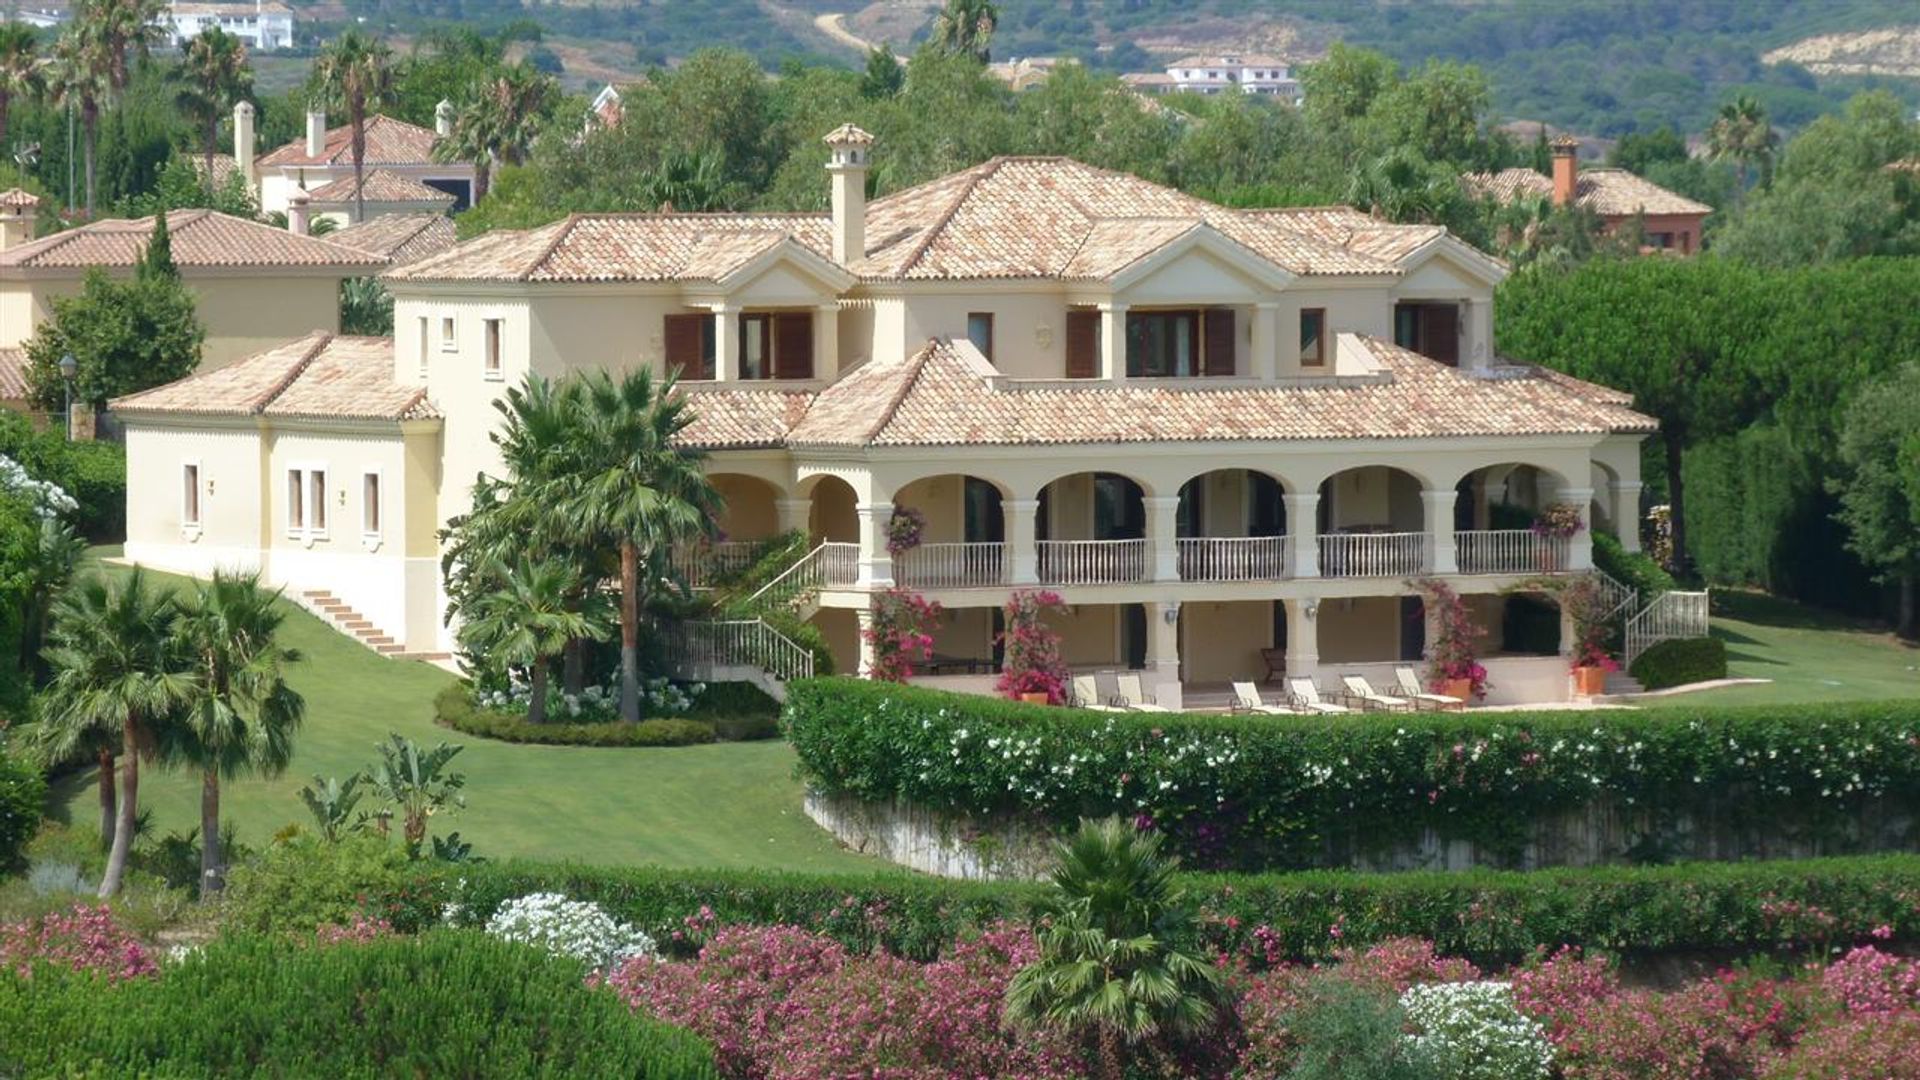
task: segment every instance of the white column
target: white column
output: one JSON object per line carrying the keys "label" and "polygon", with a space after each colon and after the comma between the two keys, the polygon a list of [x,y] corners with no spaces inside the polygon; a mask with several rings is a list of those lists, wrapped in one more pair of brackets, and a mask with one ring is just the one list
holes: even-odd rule
{"label": "white column", "polygon": [[1283,492],[1287,518],[1286,526],[1292,549],[1292,563],[1288,576],[1296,578],[1311,578],[1319,576],[1318,553],[1318,488],[1308,492]]}
{"label": "white column", "polygon": [[1569,560],[1568,569],[1572,571],[1592,570],[1591,505],[1594,493],[1591,488],[1561,488],[1556,499],[1578,508],[1582,521],[1587,527],[1581,529],[1569,540]]}
{"label": "white column", "polygon": [[864,678],[871,677],[875,656],[875,649],[869,638],[869,633],[873,627],[874,615],[870,608],[861,608],[856,611],[857,628],[856,643],[857,650],[856,671],[859,676]]}
{"label": "white column", "polygon": [[1115,302],[1099,305],[1100,319],[1100,347],[1101,378],[1111,381],[1124,381],[1126,377],[1126,360],[1125,331],[1127,304]]}
{"label": "white column", "polygon": [[1030,585],[1038,582],[1037,542],[1035,532],[1038,504],[1038,499],[1002,499],[1002,505],[1005,549],[1010,583],[1016,586]]}
{"label": "white column", "polygon": [[1273,303],[1258,303],[1254,305],[1249,356],[1249,373],[1254,379],[1269,380],[1275,377],[1278,370],[1278,305]]}
{"label": "white column", "polygon": [[1145,669],[1151,685],[1180,681],[1180,662],[1178,632],[1178,621],[1180,606],[1178,602],[1154,602],[1146,604],[1147,628],[1147,648],[1145,660]]}
{"label": "white column", "polygon": [[1148,496],[1143,498],[1152,581],[1179,581],[1177,537],[1177,519],[1180,499],[1176,496]]}
{"label": "white column", "polygon": [[891,500],[874,502],[858,502],[855,507],[858,523],[859,559],[858,584],[882,589],[893,585],[893,562],[888,547],[888,527],[894,509]]}
{"label": "white column", "polygon": [[776,500],[775,505],[779,530],[784,533],[797,531],[805,533],[810,531],[811,501],[805,498],[781,498]]}
{"label": "white column", "polygon": [[814,350],[813,373],[815,378],[831,381],[837,375],[839,342],[838,325],[839,307],[837,302],[819,305],[815,309],[813,319]]}
{"label": "white column", "polygon": [[732,305],[723,305],[714,309],[715,331],[715,376],[720,381],[739,381],[741,377],[740,346],[738,327],[739,307]]}
{"label": "white column", "polygon": [[1640,503],[1643,486],[1640,482],[1616,481],[1613,485],[1613,518],[1623,549],[1630,554],[1641,551]]}
{"label": "white column", "polygon": [[1287,676],[1317,679],[1319,659],[1317,645],[1317,610],[1319,602],[1316,597],[1284,600],[1287,619],[1287,638],[1285,668]]}
{"label": "white column", "polygon": [[1450,489],[1423,490],[1424,523],[1429,545],[1427,571],[1436,574],[1456,573],[1458,569],[1454,531],[1454,519],[1456,490]]}

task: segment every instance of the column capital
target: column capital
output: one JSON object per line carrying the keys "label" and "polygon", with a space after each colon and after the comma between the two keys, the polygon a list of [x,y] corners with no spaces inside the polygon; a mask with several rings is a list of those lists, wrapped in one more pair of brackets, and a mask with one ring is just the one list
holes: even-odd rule
{"label": "column capital", "polygon": [[1430,502],[1450,501],[1457,498],[1458,492],[1452,488],[1441,489],[1422,489],[1422,498]]}
{"label": "column capital", "polygon": [[884,511],[889,517],[894,512],[895,504],[890,500],[884,501],[859,501],[854,504],[855,512],[862,515],[875,515]]}
{"label": "column capital", "polygon": [[1128,302],[1119,300],[1107,300],[1098,302],[1094,305],[1097,310],[1103,313],[1123,313],[1128,310],[1130,306]]}
{"label": "column capital", "polygon": [[1037,513],[1040,501],[1036,498],[1002,498],[1001,503],[1003,513]]}
{"label": "column capital", "polygon": [[1180,503],[1180,495],[1143,495],[1142,500],[1143,505],[1149,509],[1170,509],[1177,510]]}
{"label": "column capital", "polygon": [[1643,482],[1637,481],[1615,481],[1612,486],[1618,491],[1622,493],[1637,493],[1643,490],[1645,486]]}
{"label": "column capital", "polygon": [[1317,503],[1320,497],[1317,485],[1312,491],[1282,491],[1282,497],[1290,505],[1305,505]]}
{"label": "column capital", "polygon": [[1590,487],[1562,487],[1556,492],[1555,497],[1558,501],[1576,504],[1583,507],[1592,500],[1595,491]]}

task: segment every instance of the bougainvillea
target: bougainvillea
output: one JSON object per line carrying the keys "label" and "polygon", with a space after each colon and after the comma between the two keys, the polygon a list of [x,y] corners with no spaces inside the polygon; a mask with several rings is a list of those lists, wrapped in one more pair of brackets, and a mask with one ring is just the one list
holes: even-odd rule
{"label": "bougainvillea", "polygon": [[1428,643],[1429,689],[1443,693],[1450,682],[1468,682],[1474,699],[1483,699],[1490,685],[1487,670],[1477,659],[1480,644],[1487,634],[1486,629],[1475,622],[1469,609],[1460,595],[1442,580],[1427,578],[1411,583],[1421,596],[1433,628],[1431,639]]}
{"label": "bougainvillea", "polygon": [[1049,590],[1018,590],[1011,595],[1004,608],[1005,629],[1000,639],[1003,649],[1002,672],[995,689],[1004,697],[1019,699],[1026,694],[1046,694],[1048,704],[1064,704],[1070,676],[1069,670],[1061,654],[1059,635],[1042,619],[1046,612],[1063,610],[1063,602],[1059,594]]}
{"label": "bougainvillea", "polygon": [[79,904],[69,912],[48,914],[36,920],[0,926],[0,969],[11,969],[26,977],[36,963],[48,963],[73,970],[96,973],[112,982],[154,975],[158,970],[153,954],[134,935],[117,925],[108,906]]}
{"label": "bougainvillea", "polygon": [[898,555],[918,547],[922,542],[926,521],[925,515],[918,509],[910,506],[896,506],[888,520],[887,531],[887,546],[890,554]]}
{"label": "bougainvillea", "polygon": [[933,652],[933,640],[929,631],[943,610],[941,606],[908,589],[893,588],[874,596],[870,625],[861,630],[862,637],[871,648],[872,658],[870,669],[865,673],[870,679],[904,684],[913,675],[915,663],[931,659]]}
{"label": "bougainvillea", "polygon": [[1537,536],[1552,539],[1568,539],[1582,531],[1585,527],[1581,507],[1566,503],[1554,503],[1541,510],[1531,525],[1531,531]]}

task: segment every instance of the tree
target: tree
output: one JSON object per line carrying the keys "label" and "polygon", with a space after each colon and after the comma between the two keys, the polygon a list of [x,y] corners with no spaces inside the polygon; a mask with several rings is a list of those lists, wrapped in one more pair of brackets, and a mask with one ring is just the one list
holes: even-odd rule
{"label": "tree", "polygon": [[153,46],[163,43],[167,38],[168,0],[80,0],[73,10],[73,25],[77,32],[97,50],[105,63],[105,74],[112,93],[116,95],[125,90],[132,80],[131,60],[135,56],[145,59]]}
{"label": "tree", "polygon": [[451,136],[435,145],[434,155],[441,160],[471,161],[476,167],[475,200],[485,195],[493,165],[497,162],[515,166],[523,164],[532,145],[562,97],[555,79],[523,63],[505,68],[483,82],[456,116]]}
{"label": "tree", "polygon": [[110,75],[111,62],[108,55],[75,26],[70,28],[56,43],[48,75],[49,91],[56,102],[78,112],[81,123],[83,158],[85,217],[93,217],[96,186],[96,166],[95,155],[101,110],[113,91]]}
{"label": "tree", "polygon": [[178,83],[176,102],[196,125],[202,137],[203,179],[209,199],[214,195],[216,186],[214,163],[217,151],[219,123],[236,102],[252,91],[252,75],[245,46],[240,39],[216,26],[210,25],[186,44],[180,66],[175,70]]}
{"label": "tree", "polygon": [[152,232],[140,260],[135,269],[135,280],[145,282],[179,282],[179,272],[172,255],[168,215],[163,212],[154,215]]}
{"label": "tree", "polygon": [[1126,1070],[1126,1050],[1158,1036],[1188,1037],[1210,1029],[1220,1019],[1227,996],[1220,972],[1192,946],[1193,917],[1174,875],[1178,860],[1160,853],[1161,837],[1136,831],[1117,818],[1083,822],[1076,836],[1059,844],[1059,863],[1052,875],[1053,891],[1039,906],[1038,958],[1015,974],[1008,987],[1004,1015],[1015,1025],[1060,1027],[1093,1043],[1102,1080],[1121,1080]]}
{"label": "tree", "polygon": [[41,95],[45,87],[38,50],[39,42],[32,28],[24,23],[8,22],[0,25],[0,151],[5,151],[12,107],[17,98],[31,100]]}
{"label": "tree", "polygon": [[[402,819],[403,835],[410,856],[418,858],[426,839],[429,819],[441,811],[464,808],[464,798],[459,793],[466,783],[464,774],[450,771],[446,766],[464,748],[442,742],[425,751],[411,740],[391,733],[389,742],[376,745],[382,759],[367,772],[368,783],[383,795]],[[377,818],[383,835],[392,810]]]}
{"label": "tree", "polygon": [[905,82],[905,73],[899,60],[885,43],[869,49],[860,84],[861,97],[871,100],[885,100],[894,97],[903,89]]}
{"label": "tree", "polygon": [[990,62],[990,43],[999,21],[997,5],[990,0],[948,0],[935,20],[928,41],[931,46],[950,55],[968,55],[982,64]]}
{"label": "tree", "polygon": [[1709,153],[1716,159],[1733,161],[1739,172],[1740,184],[1743,189],[1747,186],[1750,169],[1755,172],[1764,187],[1770,180],[1774,154],[1780,138],[1773,130],[1765,108],[1754,97],[1744,94],[1722,105],[1707,133]]}
{"label": "tree", "polygon": [[590,614],[580,610],[578,574],[561,561],[530,561],[524,558],[509,566],[496,565],[491,576],[500,583],[494,590],[480,595],[470,619],[461,626],[462,645],[470,651],[488,653],[496,662],[528,668],[530,685],[529,723],[540,724],[546,721],[549,664],[572,640],[605,636],[605,626]]}
{"label": "tree", "polygon": [[39,519],[34,541],[24,565],[17,566],[23,586],[18,601],[20,616],[20,670],[31,681],[37,681],[43,672],[44,664],[40,655],[46,628],[55,600],[71,581],[74,570],[87,545],[69,525],[55,516],[43,515]]}
{"label": "tree", "polygon": [[183,607],[180,630],[193,664],[195,683],[178,721],[169,727],[163,749],[166,755],[201,770],[201,894],[216,893],[223,887],[224,866],[220,842],[220,780],[248,773],[273,776],[283,771],[291,756],[293,735],[304,717],[304,699],[284,681],[284,667],[302,660],[298,651],[280,646],[275,638],[285,616],[278,606],[279,592],[261,588],[257,576],[216,572]]}
{"label": "tree", "polygon": [[98,895],[111,897],[120,887],[138,820],[139,762],[153,757],[167,723],[194,694],[196,682],[178,630],[179,607],[173,598],[154,589],[137,567],[119,584],[98,576],[69,587],[56,605],[47,657],[55,673],[44,696],[49,753],[57,759],[70,759],[75,752],[101,738],[118,739],[121,773],[115,830]]}
{"label": "tree", "polygon": [[326,99],[345,110],[351,131],[350,153],[353,162],[355,186],[355,221],[364,220],[363,173],[365,153],[365,128],[370,110],[376,111],[390,100],[395,89],[391,50],[386,44],[357,29],[349,29],[324,48],[315,65],[313,79]]}
{"label": "tree", "polygon": [[1381,53],[1336,41],[1323,59],[1302,67],[1300,74],[1306,112],[1318,123],[1336,127],[1366,116],[1379,96],[1399,81],[1399,69],[1393,61]]}
{"label": "tree", "polygon": [[1836,518],[1849,529],[1848,547],[1899,589],[1897,633],[1910,638],[1916,635],[1916,581],[1920,581],[1920,475],[1913,465],[1920,442],[1920,365],[1910,364],[1863,387],[1853,398],[1841,428],[1839,445],[1840,475],[1829,479],[1829,488],[1840,498]]}

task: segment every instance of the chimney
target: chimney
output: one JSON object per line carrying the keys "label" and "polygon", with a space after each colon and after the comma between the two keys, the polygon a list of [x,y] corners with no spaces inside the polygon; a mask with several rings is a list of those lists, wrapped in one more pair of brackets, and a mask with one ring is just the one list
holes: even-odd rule
{"label": "chimney", "polygon": [[238,170],[250,188],[256,183],[255,161],[256,157],[255,109],[249,102],[242,100],[235,104],[233,112],[233,156]]}
{"label": "chimney", "polygon": [[39,198],[17,187],[0,193],[0,251],[9,250],[34,239]]}
{"label": "chimney", "polygon": [[851,124],[843,124],[823,138],[831,150],[827,169],[831,176],[832,253],[834,260],[844,266],[864,257],[865,249],[866,180],[873,135]]}
{"label": "chimney", "polygon": [[435,108],[435,126],[436,134],[441,138],[446,138],[452,135],[454,120],[454,108],[450,101],[442,99]]}
{"label": "chimney", "polygon": [[311,157],[318,157],[324,148],[326,133],[326,115],[324,110],[310,109],[306,115],[306,156]]}
{"label": "chimney", "polygon": [[310,198],[307,192],[297,189],[290,194],[287,214],[289,231],[297,235],[305,236],[310,234]]}
{"label": "chimney", "polygon": [[1566,207],[1574,201],[1577,191],[1577,140],[1563,134],[1550,143],[1552,162],[1552,202],[1555,207]]}

